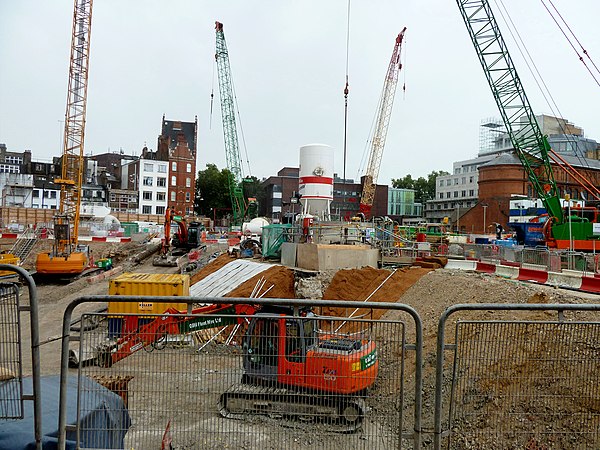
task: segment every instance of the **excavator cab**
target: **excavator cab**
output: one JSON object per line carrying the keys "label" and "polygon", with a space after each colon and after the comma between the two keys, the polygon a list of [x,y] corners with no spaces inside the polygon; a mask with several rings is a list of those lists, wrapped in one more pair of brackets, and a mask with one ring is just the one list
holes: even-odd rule
{"label": "excavator cab", "polygon": [[[304,317],[291,318],[273,317],[272,313],[260,312],[250,322],[243,344],[244,354],[244,364],[245,378],[260,382],[275,383],[283,381],[280,375],[295,373],[303,373],[302,368],[295,370],[294,365],[303,364],[308,350],[316,345],[317,338],[313,316],[312,312],[304,313]],[[292,312],[286,308],[278,308],[279,312],[283,314]]]}

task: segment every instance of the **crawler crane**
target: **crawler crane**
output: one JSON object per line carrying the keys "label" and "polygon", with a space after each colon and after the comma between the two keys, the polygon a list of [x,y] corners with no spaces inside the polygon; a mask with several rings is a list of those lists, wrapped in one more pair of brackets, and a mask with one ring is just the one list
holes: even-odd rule
{"label": "crawler crane", "polygon": [[574,208],[578,213],[572,212],[570,218],[561,205],[559,190],[555,181],[550,158],[551,148],[537,121],[516,70],[489,3],[487,0],[457,0],[458,6],[474,46],[514,148],[534,190],[542,201],[549,217],[544,226],[545,241],[549,247],[590,251],[595,249],[599,235],[594,230],[598,221],[598,212],[596,208]]}
{"label": "crawler crane", "polygon": [[78,238],[82,183],[84,168],[84,142],[90,41],[93,0],[75,0],[74,8],[68,88],[65,122],[61,177],[53,180],[61,189],[58,213],[54,217],[54,239],[52,252],[38,254],[36,265],[36,272],[43,275],[72,275],[81,274],[88,265],[88,256],[87,247],[78,245]]}
{"label": "crawler crane", "polygon": [[375,195],[376,185],[380,167],[392,110],[399,72],[402,66],[400,60],[401,47],[406,27],[396,37],[394,48],[386,75],[377,113],[376,126],[372,140],[370,154],[367,169],[365,174],[361,198],[359,208],[359,213],[366,219],[370,219],[372,207]]}

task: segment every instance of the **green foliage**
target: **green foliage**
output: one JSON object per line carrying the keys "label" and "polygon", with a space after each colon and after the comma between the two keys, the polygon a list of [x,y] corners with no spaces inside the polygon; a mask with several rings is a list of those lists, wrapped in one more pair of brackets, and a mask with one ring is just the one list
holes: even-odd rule
{"label": "green foliage", "polygon": [[229,177],[232,175],[228,169],[219,170],[215,164],[207,164],[206,169],[198,172],[196,180],[196,187],[195,210],[197,214],[211,216],[213,208],[217,209],[217,217],[225,215],[231,207],[231,203],[229,193]]}
{"label": "green foliage", "polygon": [[425,203],[428,200],[435,198],[436,182],[436,177],[443,175],[449,175],[449,173],[444,171],[432,171],[426,178],[420,177],[416,180],[409,174],[399,179],[392,179],[392,185],[394,188],[411,189],[415,190],[415,202]]}
{"label": "green foliage", "polygon": [[[231,172],[227,169],[219,170],[215,164],[207,164],[206,169],[198,172],[196,182],[195,212],[200,215],[213,216],[213,210],[216,209],[216,216],[220,217],[228,215],[232,213],[232,208],[229,190],[229,180],[231,176]],[[264,189],[259,181],[255,176],[245,178],[242,184],[245,198],[254,197],[261,203],[264,198]]]}

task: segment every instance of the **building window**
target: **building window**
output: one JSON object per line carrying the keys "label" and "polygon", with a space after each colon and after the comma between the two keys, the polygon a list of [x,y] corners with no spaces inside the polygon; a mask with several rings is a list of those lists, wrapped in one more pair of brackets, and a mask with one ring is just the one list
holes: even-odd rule
{"label": "building window", "polygon": [[462,177],[461,182],[463,183],[461,184],[466,184],[466,177]]}
{"label": "building window", "polygon": [[443,185],[443,180],[440,180],[439,182],[439,186],[442,187]]}
{"label": "building window", "polygon": [[446,192],[446,198],[450,198],[451,194],[450,192]]}
{"label": "building window", "polygon": [[471,176],[469,178],[469,183],[473,183],[474,182],[474,178],[475,177]]}
{"label": "building window", "polygon": [[147,172],[153,172],[153,164],[149,163],[144,163],[144,171]]}
{"label": "building window", "polygon": [[472,196],[470,197],[474,196],[474,190],[469,190],[469,196]]}
{"label": "building window", "polygon": [[450,186],[451,184],[452,179],[451,181],[451,179],[447,179],[446,182],[446,186]]}
{"label": "building window", "polygon": [[176,193],[177,192],[173,191],[171,193],[171,201],[174,202],[176,201]]}
{"label": "building window", "polygon": [[443,193],[439,193],[439,198],[442,199],[443,199],[444,195]]}
{"label": "building window", "polygon": [[174,160],[171,165],[172,167],[172,171],[175,172],[177,171],[177,164]]}
{"label": "building window", "polygon": [[146,191],[144,191],[143,194],[143,200],[152,200],[152,192]]}
{"label": "building window", "polygon": [[454,181],[454,185],[458,185],[459,183],[459,182],[458,178],[455,178]]}
{"label": "building window", "polygon": [[461,197],[466,197],[466,190],[462,190],[461,193]]}
{"label": "building window", "polygon": [[186,171],[187,173],[191,173],[192,169],[192,167],[191,163],[187,163],[186,167]]}
{"label": "building window", "polygon": [[39,198],[39,190],[33,190],[33,197],[35,198]]}
{"label": "building window", "polygon": [[23,161],[22,157],[12,156],[5,156],[5,162],[11,164],[22,164],[23,162]]}
{"label": "building window", "polygon": [[454,191],[453,193],[453,197],[456,198],[458,198],[459,194],[458,196],[459,192],[458,191]]}
{"label": "building window", "polygon": [[163,192],[157,192],[156,195],[156,200],[159,201],[165,201],[166,197],[166,194]]}
{"label": "building window", "polygon": [[189,202],[191,198],[190,193],[191,192],[187,192],[185,193],[186,201],[187,202]]}
{"label": "building window", "polygon": [[161,215],[165,213],[165,206],[157,206],[156,209],[156,214],[160,214]]}
{"label": "building window", "polygon": [[151,214],[151,208],[153,208],[149,205],[146,205],[142,206],[142,213],[145,214]]}
{"label": "building window", "polygon": [[167,171],[167,165],[163,164],[159,164],[161,165],[158,165],[158,172],[161,173],[166,173]]}
{"label": "building window", "polygon": [[146,186],[152,186],[153,184],[153,177],[143,177],[143,185]]}
{"label": "building window", "polygon": [[177,181],[176,176],[172,176],[171,181],[171,186],[175,186],[177,185]]}
{"label": "building window", "polygon": [[166,178],[162,177],[158,177],[157,180],[157,186],[160,187],[166,187]]}
{"label": "building window", "polygon": [[186,179],[186,187],[189,188],[191,187],[191,180],[188,176]]}

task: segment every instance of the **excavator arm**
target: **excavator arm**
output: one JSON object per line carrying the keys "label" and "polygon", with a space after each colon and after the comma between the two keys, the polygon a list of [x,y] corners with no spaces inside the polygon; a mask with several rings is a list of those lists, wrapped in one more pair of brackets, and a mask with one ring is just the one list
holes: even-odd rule
{"label": "excavator arm", "polygon": [[[157,347],[164,338],[169,335],[183,335],[206,329],[220,327],[243,322],[239,315],[252,315],[257,311],[253,305],[245,304],[238,305],[228,304],[210,304],[192,310],[190,315],[172,308],[167,309],[162,315],[135,330],[124,335],[114,343],[97,349],[95,363],[102,367],[109,367],[143,348],[150,346]],[[210,317],[201,317],[204,315],[210,315]]]}

